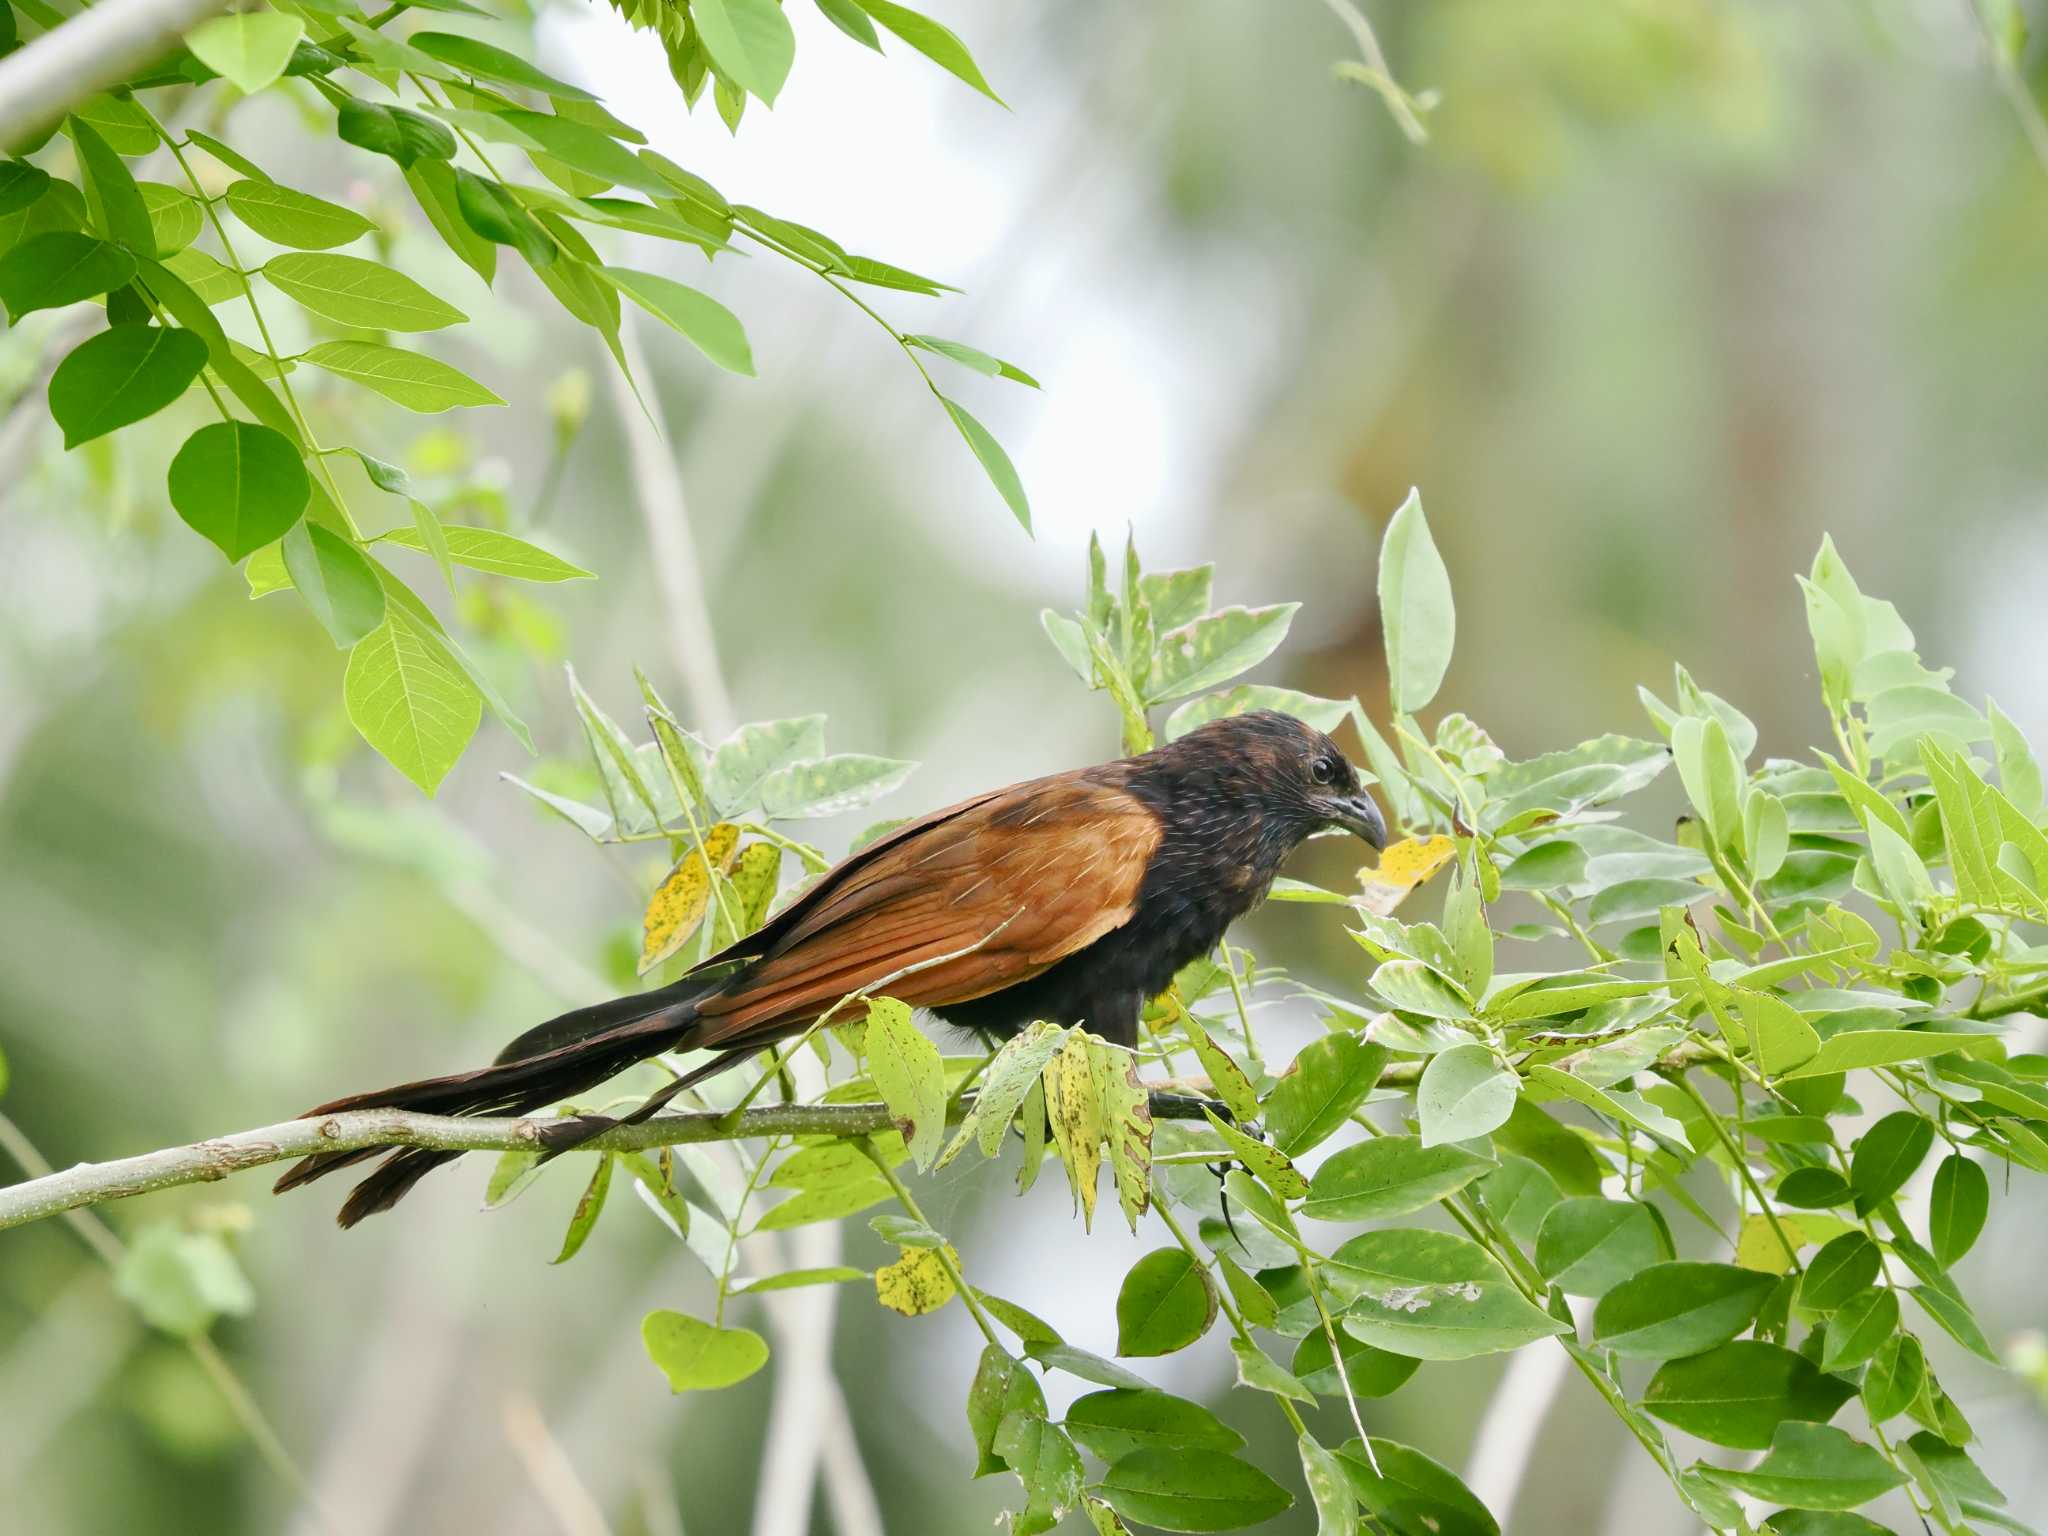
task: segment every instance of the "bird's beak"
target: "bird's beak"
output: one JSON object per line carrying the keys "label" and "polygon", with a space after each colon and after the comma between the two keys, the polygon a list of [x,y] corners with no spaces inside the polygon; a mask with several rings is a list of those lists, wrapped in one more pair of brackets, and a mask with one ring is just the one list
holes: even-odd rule
{"label": "bird's beak", "polygon": [[1381,812],[1368,792],[1362,790],[1335,803],[1331,824],[1350,832],[1364,840],[1376,850],[1383,850],[1386,842],[1386,828]]}

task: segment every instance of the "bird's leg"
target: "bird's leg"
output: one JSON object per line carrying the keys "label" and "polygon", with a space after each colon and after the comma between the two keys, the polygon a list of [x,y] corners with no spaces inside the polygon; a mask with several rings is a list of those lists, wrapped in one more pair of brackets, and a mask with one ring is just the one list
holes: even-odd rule
{"label": "bird's leg", "polygon": [[1227,1190],[1227,1177],[1234,1164],[1229,1161],[1205,1165],[1217,1180],[1219,1187],[1219,1209],[1224,1224],[1232,1240],[1248,1255],[1249,1251],[1245,1246],[1241,1237],[1236,1231],[1231,1211],[1231,1203]]}

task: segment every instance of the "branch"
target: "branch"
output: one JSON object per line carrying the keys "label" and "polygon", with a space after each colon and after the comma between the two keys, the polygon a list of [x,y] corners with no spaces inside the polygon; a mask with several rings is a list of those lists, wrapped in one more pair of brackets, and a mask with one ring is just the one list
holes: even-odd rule
{"label": "branch", "polygon": [[11,154],[30,142],[84,98],[126,79],[177,46],[188,29],[226,7],[227,0],[102,0],[0,61],[0,152]]}
{"label": "branch", "polygon": [[[217,1181],[233,1173],[307,1155],[386,1147],[468,1151],[538,1150],[543,1132],[557,1121],[535,1118],[474,1118],[437,1116],[397,1110],[362,1110],[295,1120],[104,1163],[83,1163],[64,1171],[0,1188],[0,1231],[78,1208],[187,1184]],[[637,1125],[616,1127],[580,1145],[578,1151],[630,1151],[679,1144],[794,1135],[863,1136],[893,1128],[891,1112],[881,1103],[770,1106],[750,1109],[736,1117],[718,1111],[664,1114]],[[1200,1119],[1200,1101],[1178,1094],[1154,1093],[1150,1109],[1158,1119]],[[970,1094],[959,1105],[962,1113],[975,1101]]]}

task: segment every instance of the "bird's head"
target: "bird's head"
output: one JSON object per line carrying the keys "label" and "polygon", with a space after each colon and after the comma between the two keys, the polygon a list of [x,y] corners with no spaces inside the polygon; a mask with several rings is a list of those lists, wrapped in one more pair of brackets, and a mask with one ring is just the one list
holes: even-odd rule
{"label": "bird's head", "polygon": [[1266,814],[1295,830],[1296,841],[1333,827],[1355,834],[1377,850],[1385,847],[1386,827],[1379,808],[1340,749],[1327,734],[1291,716],[1274,711],[1255,711],[1210,722],[1189,733],[1167,750],[1212,764],[1217,772],[1235,778]]}

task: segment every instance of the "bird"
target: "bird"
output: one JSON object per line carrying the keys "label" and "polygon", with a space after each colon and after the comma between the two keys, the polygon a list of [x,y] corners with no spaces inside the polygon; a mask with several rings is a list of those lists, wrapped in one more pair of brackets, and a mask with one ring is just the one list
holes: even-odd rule
{"label": "bird", "polygon": [[[673,1050],[717,1053],[619,1120],[589,1115],[552,1124],[542,1143],[556,1153],[617,1124],[642,1121],[684,1089],[804,1030],[853,995],[887,995],[994,1043],[1040,1020],[1082,1026],[1123,1047],[1135,1046],[1142,1008],[1188,963],[1212,952],[1232,923],[1263,901],[1286,858],[1311,836],[1334,828],[1384,849],[1386,822],[1356,771],[1328,734],[1286,713],[1262,709],[1212,720],[1163,745],[1129,757],[997,788],[903,823],[833,866],[766,923],[666,986],[565,1013],[521,1034],[487,1067],[337,1099],[307,1112],[308,1118],[378,1107],[455,1116],[530,1114],[581,1094],[634,1065]],[[347,1196],[336,1219],[343,1228],[395,1205],[426,1173],[460,1153],[414,1147],[393,1152]],[[280,1193],[385,1152],[375,1148],[316,1154],[297,1162],[275,1185]]]}

